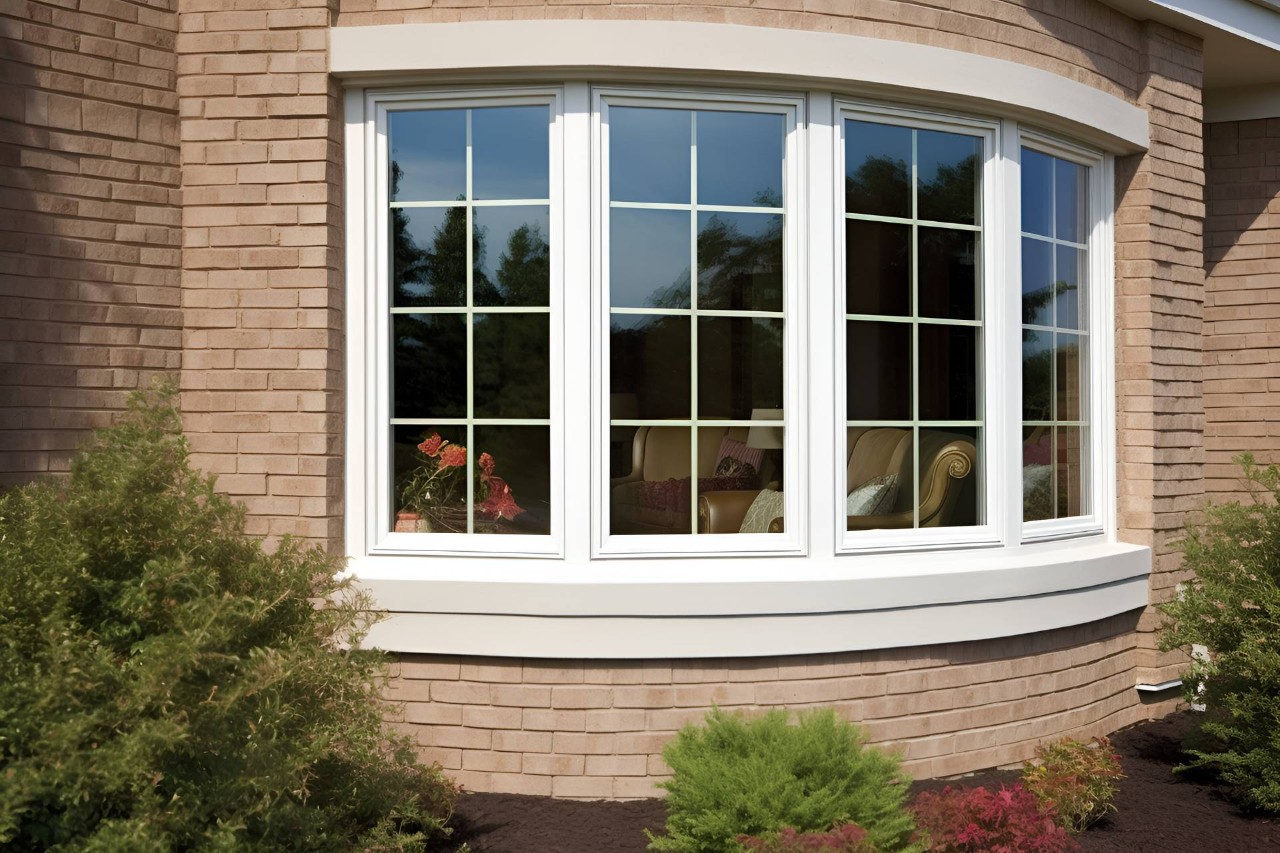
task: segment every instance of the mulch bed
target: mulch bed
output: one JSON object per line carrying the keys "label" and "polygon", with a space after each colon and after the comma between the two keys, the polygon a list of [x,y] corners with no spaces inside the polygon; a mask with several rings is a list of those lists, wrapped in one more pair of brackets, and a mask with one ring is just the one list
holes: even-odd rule
{"label": "mulch bed", "polygon": [[[1078,837],[1083,851],[1119,851],[1141,853],[1280,851],[1280,819],[1245,816],[1233,807],[1210,780],[1171,773],[1180,758],[1180,742],[1195,720],[1186,713],[1130,727],[1111,738],[1128,778],[1122,781],[1116,802],[1118,812]],[[542,797],[475,793],[462,797],[454,820],[456,844],[469,843],[472,853],[644,853],[646,846],[645,828],[659,832],[665,821],[665,803],[659,799],[622,802],[589,802],[556,800]],[[913,790],[986,785],[992,788],[1018,780],[1014,771],[988,771],[952,781],[930,780],[913,784]]]}

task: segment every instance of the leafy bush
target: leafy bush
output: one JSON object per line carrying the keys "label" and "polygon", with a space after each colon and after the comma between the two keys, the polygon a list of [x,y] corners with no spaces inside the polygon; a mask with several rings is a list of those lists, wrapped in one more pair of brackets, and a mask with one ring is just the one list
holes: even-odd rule
{"label": "leafy bush", "polygon": [[866,746],[864,733],[826,710],[801,715],[797,725],[789,725],[787,713],[778,709],[752,719],[715,710],[707,714],[705,726],[687,725],[664,749],[664,757],[675,775],[663,785],[668,792],[667,836],[657,837],[650,833],[650,851],[713,853],[738,849],[737,837],[779,832],[788,827],[801,832],[825,831],[841,823],[854,822],[865,829],[874,846],[887,850],[907,850],[915,823],[904,807],[909,781],[900,769],[898,759]]}
{"label": "leafy bush", "polygon": [[1064,853],[1078,849],[1078,845],[1056,821],[1056,813],[1051,804],[1042,806],[1033,794],[1018,783],[1011,787],[1002,786],[997,793],[982,787],[960,790],[949,787],[940,792],[922,792],[912,805],[923,837],[927,839],[929,853]]}
{"label": "leafy bush", "polygon": [[788,827],[777,833],[760,836],[740,836],[738,840],[743,849],[752,853],[879,853],[865,830],[853,823],[847,823],[826,832],[799,832],[793,828]]}
{"label": "leafy bush", "polygon": [[171,387],[148,399],[135,394],[126,419],[96,436],[63,483],[41,482],[0,495],[0,761],[0,847],[9,851],[419,850],[442,831],[456,791],[437,769],[418,766],[408,742],[385,733],[377,693],[385,668],[378,653],[343,648],[360,637],[367,602],[332,580],[339,563],[322,552],[285,541],[273,555],[243,533],[244,511],[214,492],[212,480],[191,470]]}
{"label": "leafy bush", "polygon": [[1206,712],[1201,723],[1203,742],[1194,745],[1190,766],[1215,771],[1244,808],[1280,812],[1280,642],[1280,483],[1280,469],[1273,465],[1261,469],[1248,455],[1238,458],[1255,500],[1245,506],[1238,502],[1207,508],[1202,525],[1190,527],[1183,544],[1185,569],[1195,572],[1177,599],[1161,607],[1167,618],[1160,635],[1162,649],[1192,650],[1193,644],[1204,644],[1210,655],[1195,656],[1183,681],[1188,700],[1205,704]]}
{"label": "leafy bush", "polygon": [[1115,809],[1114,802],[1118,781],[1124,777],[1118,755],[1113,752],[1108,738],[1094,738],[1091,744],[1070,738],[1066,738],[1036,748],[1037,763],[1029,766],[1024,770],[1022,778],[1025,787],[1035,795],[1042,805],[1052,804],[1058,816],[1058,823],[1070,832],[1080,832]]}

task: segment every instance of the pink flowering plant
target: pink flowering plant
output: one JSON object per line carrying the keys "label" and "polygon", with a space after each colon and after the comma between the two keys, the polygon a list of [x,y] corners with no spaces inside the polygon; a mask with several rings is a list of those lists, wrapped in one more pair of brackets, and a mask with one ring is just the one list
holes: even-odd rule
{"label": "pink flowering plant", "polygon": [[[401,504],[408,511],[417,513],[431,521],[436,528],[447,530],[465,530],[467,458],[468,450],[465,446],[450,442],[437,433],[433,433],[416,446],[414,471],[401,489]],[[475,510],[477,519],[496,524],[500,520],[512,520],[525,512],[515,501],[512,489],[504,479],[495,475],[496,462],[488,452],[482,452],[476,461]]]}

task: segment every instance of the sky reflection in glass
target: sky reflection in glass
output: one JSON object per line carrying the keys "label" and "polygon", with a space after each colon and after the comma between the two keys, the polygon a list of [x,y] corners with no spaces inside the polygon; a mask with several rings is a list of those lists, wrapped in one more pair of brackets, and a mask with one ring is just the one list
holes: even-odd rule
{"label": "sky reflection in glass", "polygon": [[389,143],[392,166],[390,195],[392,201],[450,201],[464,198],[466,186],[466,110],[415,110],[390,112],[389,117]]}
{"label": "sky reflection in glass", "polygon": [[544,199],[549,197],[549,106],[539,105],[474,109],[472,115],[473,192],[476,199]]}
{"label": "sky reflection in glass", "polygon": [[610,156],[610,199],[616,201],[686,204],[690,202],[691,164],[691,118],[688,110],[624,107],[611,107],[608,112]]}

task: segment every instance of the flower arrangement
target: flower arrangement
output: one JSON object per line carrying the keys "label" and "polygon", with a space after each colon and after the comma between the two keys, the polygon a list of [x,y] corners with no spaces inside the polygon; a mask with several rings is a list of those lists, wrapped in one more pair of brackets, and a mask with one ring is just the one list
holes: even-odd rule
{"label": "flower arrangement", "polygon": [[[400,498],[405,511],[418,514],[432,530],[447,532],[466,532],[466,507],[465,484],[468,451],[465,446],[450,442],[434,432],[416,446],[416,468],[402,488]],[[525,512],[515,501],[511,487],[505,480],[494,475],[496,464],[490,453],[482,452],[477,459],[475,498],[475,510],[477,518],[496,525],[499,520],[512,520]]]}

